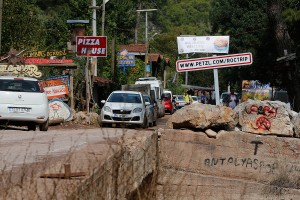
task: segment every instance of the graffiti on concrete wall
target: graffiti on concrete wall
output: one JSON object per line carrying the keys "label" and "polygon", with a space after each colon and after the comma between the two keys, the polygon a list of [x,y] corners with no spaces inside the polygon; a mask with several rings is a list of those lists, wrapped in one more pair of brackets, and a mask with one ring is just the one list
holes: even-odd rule
{"label": "graffiti on concrete wall", "polygon": [[271,129],[272,124],[270,120],[271,118],[275,118],[277,116],[277,112],[278,108],[267,106],[265,106],[251,105],[249,110],[246,110],[246,113],[249,114],[255,113],[258,115],[256,119],[254,124],[252,124],[253,129],[269,130]]}
{"label": "graffiti on concrete wall", "polygon": [[[259,172],[259,173],[263,173],[274,174],[276,170],[279,170],[279,165],[278,161],[271,162],[269,161],[260,160],[256,158],[250,157],[242,157],[244,158],[239,157],[227,156],[229,157],[223,156],[225,157],[216,157],[208,158],[204,159],[204,165],[208,167],[218,167],[216,166],[223,167],[221,166],[228,167],[236,167],[243,168],[252,169]],[[300,165],[291,163],[286,163],[285,166],[285,170],[288,172],[295,172],[299,173],[300,171]],[[260,148],[264,143],[258,140],[254,140],[249,143],[253,145],[253,153],[254,157],[258,153]],[[292,148],[285,143],[284,143],[282,147],[284,149],[285,147]],[[294,149],[291,150],[294,152]]]}
{"label": "graffiti on concrete wall", "polygon": [[204,160],[204,164],[207,166],[222,166],[237,167],[250,168],[256,170],[258,170],[258,172],[271,173],[273,174],[275,169],[278,168],[278,164],[276,162],[272,163],[267,163],[263,161],[257,160],[259,159],[248,158],[228,157],[222,157],[218,158],[208,158]]}

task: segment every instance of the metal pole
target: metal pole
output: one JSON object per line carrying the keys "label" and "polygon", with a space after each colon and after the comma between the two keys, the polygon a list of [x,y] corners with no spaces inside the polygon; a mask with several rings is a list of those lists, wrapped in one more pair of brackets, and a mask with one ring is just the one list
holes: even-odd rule
{"label": "metal pole", "polygon": [[1,55],[2,47],[2,41],[1,43],[2,37],[2,20],[3,6],[3,0],[0,0],[0,53]]}
{"label": "metal pole", "polygon": [[148,55],[148,27],[147,12],[154,11],[158,10],[156,9],[144,9],[142,10],[135,10],[138,12],[145,12],[145,22],[146,20],[145,25],[145,43],[146,47],[145,58],[145,78],[147,75],[147,71]]}
{"label": "metal pole", "polygon": [[219,89],[218,73],[218,69],[213,69],[214,75],[214,79],[215,93],[216,105],[220,105]]}
{"label": "metal pole", "polygon": [[[185,85],[188,85],[188,71],[186,71],[185,76]],[[188,59],[188,54],[186,54],[186,59]]]}
{"label": "metal pole", "polygon": [[145,12],[145,42],[146,46],[145,61],[145,77],[147,77],[147,71],[148,55],[148,36],[147,38],[148,32],[148,28],[146,27],[148,27],[147,12]]}
{"label": "metal pole", "polygon": [[[96,21],[97,16],[96,15],[96,0],[93,0],[92,4],[94,5],[92,5],[93,9],[93,19],[92,19],[93,21],[92,22],[93,36],[97,36]],[[97,57],[93,57],[92,60],[92,69],[94,70],[93,73],[94,76],[97,76]]]}
{"label": "metal pole", "polygon": [[104,36],[104,32],[105,18],[105,3],[109,1],[107,0],[103,0],[102,7],[102,25],[101,36]]}

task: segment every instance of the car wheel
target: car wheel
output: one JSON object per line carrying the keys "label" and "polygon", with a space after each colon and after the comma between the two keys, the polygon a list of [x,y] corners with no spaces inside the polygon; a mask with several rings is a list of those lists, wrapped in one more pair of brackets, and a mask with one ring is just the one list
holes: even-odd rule
{"label": "car wheel", "polygon": [[145,129],[145,128],[149,128],[147,127],[149,126],[147,117],[144,117],[144,120],[142,125],[140,126]]}
{"label": "car wheel", "polygon": [[149,123],[149,127],[152,127],[153,126],[153,122],[151,123]]}
{"label": "car wheel", "polygon": [[156,126],[157,124],[157,122],[155,121],[153,121],[153,126]]}
{"label": "car wheel", "polygon": [[37,124],[33,123],[29,125],[28,126],[28,131],[32,131],[30,130],[35,131],[36,129],[36,125]]}
{"label": "car wheel", "polygon": [[171,115],[174,113],[174,109],[173,108],[170,112],[170,116]]}
{"label": "car wheel", "polygon": [[39,125],[39,130],[42,131],[47,131],[49,126],[49,118],[47,121]]}

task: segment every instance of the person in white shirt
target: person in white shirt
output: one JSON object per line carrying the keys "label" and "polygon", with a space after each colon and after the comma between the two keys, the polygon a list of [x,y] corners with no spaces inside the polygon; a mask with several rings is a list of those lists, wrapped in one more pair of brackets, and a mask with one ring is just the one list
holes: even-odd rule
{"label": "person in white shirt", "polygon": [[228,103],[229,107],[231,107],[233,110],[235,108],[238,102],[239,101],[237,96],[235,95],[233,87],[230,92],[229,101],[229,105]]}

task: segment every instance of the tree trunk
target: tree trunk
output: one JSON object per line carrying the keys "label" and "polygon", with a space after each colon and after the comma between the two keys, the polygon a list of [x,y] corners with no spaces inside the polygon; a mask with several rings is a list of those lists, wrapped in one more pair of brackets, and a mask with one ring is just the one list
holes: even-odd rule
{"label": "tree trunk", "polygon": [[[290,36],[288,32],[286,23],[284,21],[281,16],[282,12],[281,3],[280,5],[280,0],[268,0],[267,3],[268,7],[267,12],[271,27],[273,30],[274,36],[276,43],[277,57],[282,57],[292,53],[291,51],[292,47],[292,42]],[[285,66],[293,65],[293,71],[286,70],[282,72],[282,80],[288,92],[290,101],[295,111],[299,112],[300,108],[300,96],[299,71],[299,67],[296,62],[292,62],[288,61],[288,63],[285,63]]]}

